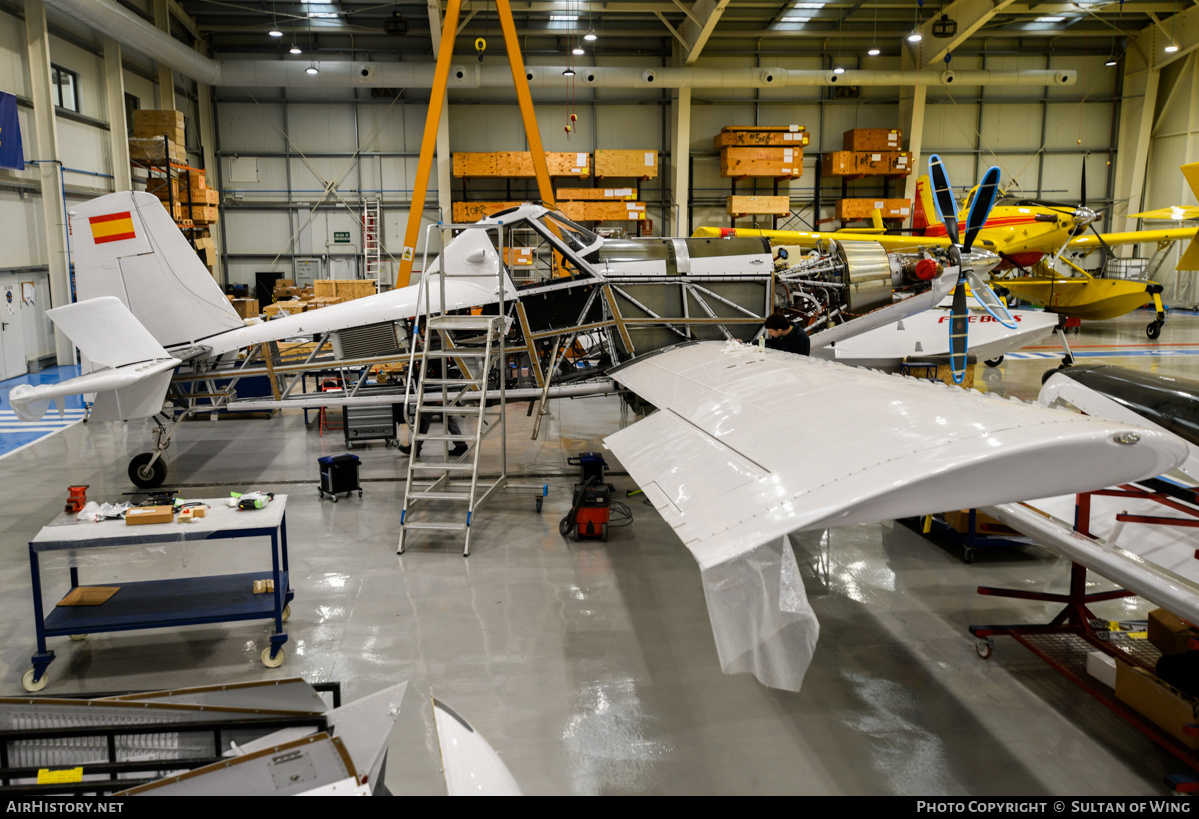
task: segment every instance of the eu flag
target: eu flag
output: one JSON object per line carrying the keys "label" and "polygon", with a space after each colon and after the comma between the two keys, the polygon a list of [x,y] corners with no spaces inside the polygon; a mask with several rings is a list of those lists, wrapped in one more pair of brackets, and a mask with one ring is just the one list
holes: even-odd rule
{"label": "eu flag", "polygon": [[24,170],[24,161],[17,107],[17,99],[15,95],[0,91],[0,167]]}

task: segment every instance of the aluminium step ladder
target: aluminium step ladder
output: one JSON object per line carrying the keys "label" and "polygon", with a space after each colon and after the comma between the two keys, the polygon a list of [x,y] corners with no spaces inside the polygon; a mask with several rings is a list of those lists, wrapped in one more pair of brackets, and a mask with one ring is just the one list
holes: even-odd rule
{"label": "aluminium step ladder", "polygon": [[380,240],[381,222],[381,207],[379,197],[370,197],[364,203],[362,220],[363,226],[363,264],[364,278],[380,281],[381,267],[381,244]]}
{"label": "aluminium step ladder", "polygon": [[[489,410],[481,394],[487,390],[487,376],[499,360],[503,322],[500,316],[472,316],[438,315],[427,318],[423,339],[424,351],[421,361],[405,493],[401,513],[401,529],[397,553],[403,554],[405,536],[409,530],[437,530],[465,533],[464,556],[469,556],[471,528],[478,507],[507,484],[504,473],[486,487],[479,484],[480,444],[487,433],[503,426],[499,423],[484,429],[487,418],[502,418],[503,408]],[[450,415],[463,417],[473,427],[456,434],[450,432]],[[467,452],[455,458],[450,454],[450,445],[468,444]],[[437,433],[426,417],[439,414],[441,431]],[[448,506],[450,520],[430,520],[419,511],[446,518]],[[431,460],[428,456],[431,450],[438,449],[443,460]],[[440,502],[437,511],[425,507],[431,501]],[[430,361],[441,363],[431,373]],[[475,400],[463,401],[473,391]]]}

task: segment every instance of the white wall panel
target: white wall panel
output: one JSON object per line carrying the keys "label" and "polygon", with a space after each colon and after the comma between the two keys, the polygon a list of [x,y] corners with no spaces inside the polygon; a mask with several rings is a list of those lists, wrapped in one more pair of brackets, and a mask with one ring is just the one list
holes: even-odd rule
{"label": "white wall panel", "polygon": [[[65,168],[108,174],[112,174],[109,132],[91,125],[77,122],[59,117],[57,123],[59,150],[59,156]],[[111,181],[92,177],[68,174],[66,178],[68,186],[101,188],[111,190]]]}
{"label": "white wall panel", "polygon": [[1050,148],[1106,149],[1113,137],[1112,132],[1113,107],[1108,103],[1081,104],[1072,103],[1051,103],[1046,106],[1045,119],[1045,145]]}
{"label": "white wall panel", "polygon": [[4,241],[0,243],[0,268],[46,265],[44,234],[39,196],[27,194],[23,196],[14,191],[0,190],[0,222],[3,226]]}
{"label": "white wall panel", "polygon": [[303,152],[323,152],[353,150],[357,148],[356,137],[355,106],[341,105],[310,105],[290,109],[287,129],[291,148]]}
{"label": "white wall panel", "polygon": [[227,211],[224,215],[223,228],[229,253],[275,254],[292,252],[289,243],[291,232],[286,212],[238,211]]}
{"label": "white wall panel", "polygon": [[[417,129],[411,144],[405,124],[411,117],[408,106],[396,101],[394,105],[366,104],[356,106],[357,110],[360,148],[366,152],[419,151],[421,137],[424,130]],[[420,124],[423,128],[423,115],[428,106],[419,106],[421,114]],[[350,110],[342,106],[342,116],[348,115]]]}
{"label": "white wall panel", "polygon": [[[527,143],[519,111],[514,106],[498,105],[451,105],[449,109],[451,142],[451,149],[456,152],[493,151],[527,151]],[[542,122],[539,115],[539,128],[547,127]],[[414,149],[419,150],[419,141]]]}
{"label": "white wall panel", "polygon": [[977,147],[978,105],[972,103],[968,104],[943,103],[926,106],[923,137],[923,153],[927,154],[942,149],[973,149]]}
{"label": "white wall panel", "polygon": [[26,66],[27,58],[26,53],[23,21],[4,12],[0,12],[0,89],[27,98],[32,94]]}
{"label": "white wall panel", "polygon": [[284,121],[284,107],[278,104],[265,104],[261,106],[251,103],[221,103],[219,129],[222,151],[276,152],[286,150],[286,141],[276,128],[282,129]]}
{"label": "white wall panel", "polygon": [[[1007,104],[991,103],[983,105],[980,126],[981,142],[984,147],[996,152],[1008,150],[1026,150],[1035,151],[1040,147],[1043,107],[1040,103],[1022,104]],[[964,117],[954,119],[956,125],[965,126]]]}

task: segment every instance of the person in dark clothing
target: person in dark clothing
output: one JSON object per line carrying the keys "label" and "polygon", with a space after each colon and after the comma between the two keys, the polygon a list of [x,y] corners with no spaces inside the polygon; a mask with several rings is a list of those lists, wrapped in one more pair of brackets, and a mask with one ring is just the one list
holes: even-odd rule
{"label": "person in dark clothing", "polygon": [[765,343],[766,347],[800,355],[810,355],[810,341],[802,327],[794,323],[782,313],[776,312],[766,318],[763,326],[767,337]]}
{"label": "person in dark clothing", "polygon": [[[431,412],[427,409],[421,415],[418,427],[418,434],[426,434],[429,430],[431,425],[434,421],[441,422],[442,414]],[[428,362],[426,369],[426,377],[432,379],[440,379],[442,372],[441,362],[435,359]],[[462,434],[458,416],[448,415],[447,420],[448,434],[457,436]],[[449,457],[456,457],[467,452],[468,445],[462,441],[456,441],[449,450]],[[400,445],[399,450],[405,454],[410,454],[412,450],[411,442],[407,445]],[[420,455],[422,444],[417,442],[415,448],[416,457]],[[440,388],[436,393],[440,398]]]}

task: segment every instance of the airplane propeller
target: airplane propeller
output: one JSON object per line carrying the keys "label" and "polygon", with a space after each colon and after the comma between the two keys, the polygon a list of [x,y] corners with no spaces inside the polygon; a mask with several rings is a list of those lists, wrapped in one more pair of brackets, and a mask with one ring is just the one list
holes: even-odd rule
{"label": "airplane propeller", "polygon": [[929,162],[935,208],[953,245],[949,248],[950,260],[959,267],[959,277],[953,294],[949,342],[951,366],[955,383],[961,383],[964,377],[967,360],[967,333],[969,316],[966,299],[966,285],[969,284],[976,298],[992,317],[1011,330],[1018,326],[1006,306],[982,279],[963,264],[962,251],[968,254],[979,231],[984,225],[994,204],[998,190],[1000,171],[995,165],[988,169],[979,185],[966,218],[964,243],[959,246],[959,229],[954,195],[944,164],[939,156],[931,155]]}

